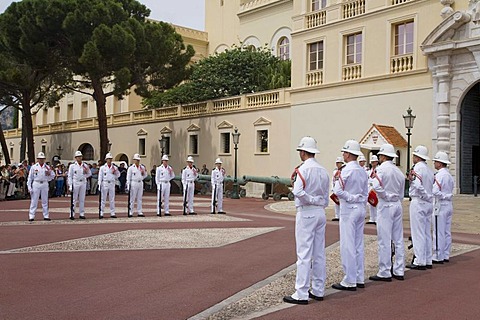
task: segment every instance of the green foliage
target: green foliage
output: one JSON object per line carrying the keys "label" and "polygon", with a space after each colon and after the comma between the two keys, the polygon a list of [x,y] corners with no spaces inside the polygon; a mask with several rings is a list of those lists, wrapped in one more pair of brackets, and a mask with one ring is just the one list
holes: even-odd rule
{"label": "green foliage", "polygon": [[158,107],[195,102],[273,89],[290,86],[291,70],[291,61],[283,61],[272,55],[269,49],[265,48],[258,49],[234,47],[235,48],[211,56],[204,59],[192,66],[192,72],[189,81],[167,91],[158,91],[149,98],[144,100],[144,104],[154,107]]}

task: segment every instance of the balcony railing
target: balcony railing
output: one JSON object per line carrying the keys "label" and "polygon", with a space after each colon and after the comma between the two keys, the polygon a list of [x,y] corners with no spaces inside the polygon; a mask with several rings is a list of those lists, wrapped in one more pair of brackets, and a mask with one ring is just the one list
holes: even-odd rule
{"label": "balcony railing", "polygon": [[347,65],[343,66],[342,71],[342,80],[346,81],[351,80],[360,79],[362,76],[362,68],[361,64],[350,64],[352,65]]}
{"label": "balcony railing", "polygon": [[342,7],[342,15],[343,19],[351,18],[365,13],[365,0],[356,0],[343,4]]}
{"label": "balcony railing", "polygon": [[408,55],[403,55],[395,56],[391,58],[391,73],[399,73],[413,70],[414,66],[414,61],[413,54],[406,54]]}
{"label": "balcony railing", "polygon": [[308,86],[312,86],[321,85],[323,82],[323,70],[315,70],[317,71],[308,72],[306,75],[306,85]]}
{"label": "balcony railing", "polygon": [[308,29],[313,28],[326,24],[326,10],[321,10],[323,11],[318,11],[308,14],[305,18],[306,24],[306,28]]}
{"label": "balcony railing", "polygon": [[[185,105],[181,105],[156,109],[148,109],[144,110],[120,113],[107,115],[107,122],[108,126],[122,126],[143,123],[168,120],[169,121],[184,118],[203,116],[209,115],[212,116],[223,113],[252,110],[266,108],[290,106],[290,93],[285,88],[238,96]],[[35,134],[47,134],[72,131],[87,130],[98,128],[98,123],[97,118],[87,118],[85,119],[72,120],[35,126],[33,130]],[[4,131],[6,138],[15,138],[21,136],[21,129],[16,129]]]}
{"label": "balcony railing", "polygon": [[412,0],[391,0],[391,5],[396,5],[404,3],[414,1]]}

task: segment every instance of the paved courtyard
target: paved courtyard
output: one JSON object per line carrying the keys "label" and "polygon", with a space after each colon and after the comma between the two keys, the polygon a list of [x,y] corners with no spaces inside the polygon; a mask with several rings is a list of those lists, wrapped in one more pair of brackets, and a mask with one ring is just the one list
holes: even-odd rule
{"label": "paved courtyard", "polygon": [[[471,196],[456,196],[453,229],[454,248],[451,262],[427,271],[407,271],[405,281],[382,284],[367,282],[366,288],[353,293],[335,292],[329,289],[323,302],[313,302],[306,306],[293,306],[282,303],[283,295],[293,293],[295,270],[294,211],[291,201],[275,202],[249,198],[225,200],[226,215],[209,215],[209,198],[196,197],[196,216],[182,216],[181,197],[173,196],[171,200],[171,217],[156,217],[155,198],[148,193],[144,198],[144,217],[126,218],[126,195],[117,196],[117,219],[110,219],[107,208],[105,220],[98,220],[98,197],[87,197],[86,220],[69,221],[69,198],[50,199],[52,221],[44,222],[39,209],[35,222],[28,222],[28,200],[0,202],[0,319],[249,319],[254,318],[277,319],[313,318],[332,319],[409,319],[419,316],[426,319],[454,318],[459,319],[476,319],[480,313],[477,294],[480,283],[478,268],[480,261],[480,200]],[[338,247],[338,223],[330,221],[333,216],[333,207],[327,209],[326,243],[327,247],[327,285],[340,280],[342,275]],[[375,226],[367,225],[365,229],[366,263],[366,278],[377,270]],[[405,213],[405,238],[409,234],[408,209]]]}

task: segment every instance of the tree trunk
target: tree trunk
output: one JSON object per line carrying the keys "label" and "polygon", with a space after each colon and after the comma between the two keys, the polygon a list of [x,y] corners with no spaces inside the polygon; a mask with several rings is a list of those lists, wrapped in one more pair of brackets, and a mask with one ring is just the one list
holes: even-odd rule
{"label": "tree trunk", "polygon": [[33,126],[31,110],[31,105],[30,107],[31,100],[29,95],[24,95],[22,102],[23,116],[23,120],[24,128],[26,135],[27,143],[27,155],[29,164],[35,163],[36,156],[35,153],[34,145]]}
{"label": "tree trunk", "polygon": [[96,79],[92,79],[92,86],[94,91],[93,95],[96,102],[98,123],[99,128],[100,144],[100,162],[104,159],[106,154],[109,152],[108,147],[109,140],[108,137],[107,116],[106,113],[106,97],[104,93],[102,85],[100,81]]}
{"label": "tree trunk", "polygon": [[21,119],[22,127],[21,136],[20,149],[19,160],[22,161],[25,159],[26,149],[26,140],[27,134],[25,126],[25,118],[24,114],[23,109],[19,109],[21,110],[22,117]]}
{"label": "tree trunk", "polygon": [[3,157],[5,162],[5,164],[10,164],[10,157],[8,148],[6,142],[1,122],[0,123],[0,142],[2,150]]}

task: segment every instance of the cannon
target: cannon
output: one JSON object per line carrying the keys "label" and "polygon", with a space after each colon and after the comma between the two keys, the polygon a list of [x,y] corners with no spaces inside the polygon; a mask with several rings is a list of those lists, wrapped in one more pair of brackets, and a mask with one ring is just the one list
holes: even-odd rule
{"label": "cannon", "polygon": [[289,200],[293,200],[294,198],[293,194],[290,189],[291,185],[291,180],[288,178],[284,178],[276,176],[268,177],[247,176],[243,176],[243,181],[248,182],[263,183],[265,186],[264,192],[262,193],[262,197],[265,201],[271,196],[276,201],[282,200],[282,197],[287,197]]}
{"label": "cannon", "polygon": [[[197,179],[195,182],[195,193],[206,194],[207,190],[204,186],[211,181],[211,175],[205,175],[199,174]],[[226,197],[230,197],[233,189],[234,178],[230,176],[226,176],[224,180],[224,192]],[[173,180],[179,182],[178,185],[180,191],[181,189],[181,175],[176,175]],[[237,177],[237,182],[239,186],[244,186],[247,182],[243,179]],[[244,188],[240,187],[239,194],[242,198],[246,196],[246,191]]]}

